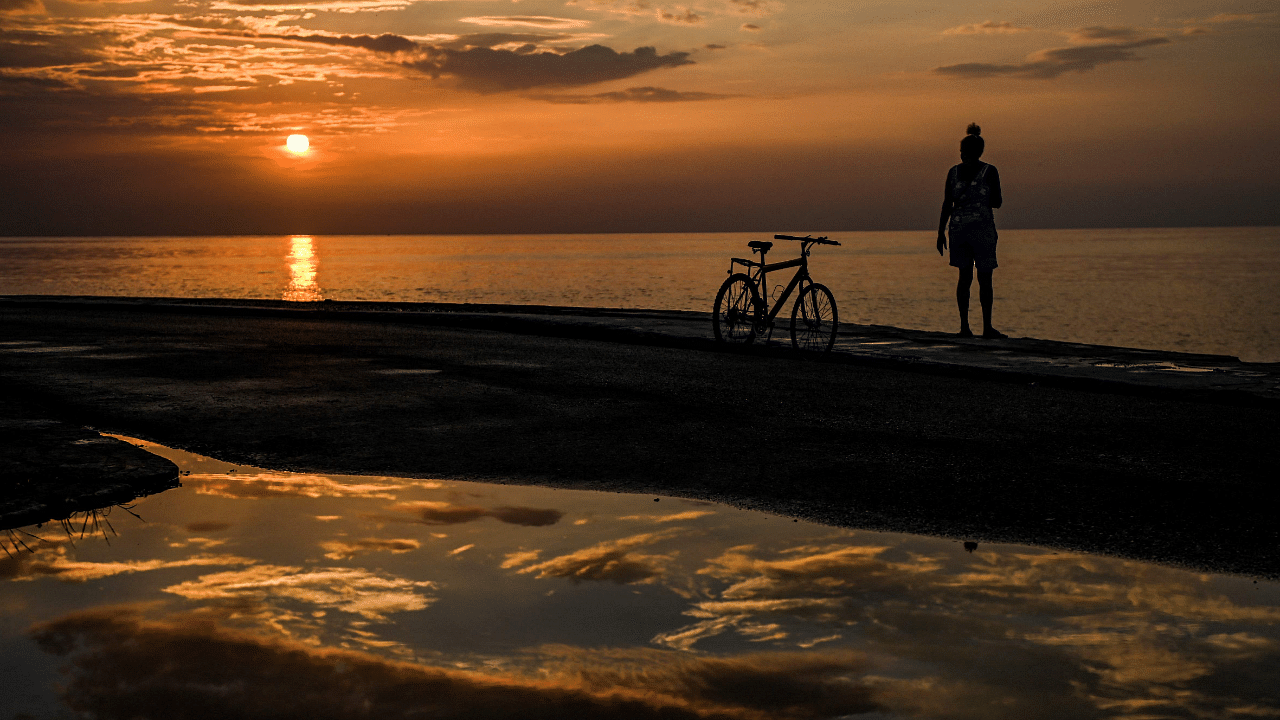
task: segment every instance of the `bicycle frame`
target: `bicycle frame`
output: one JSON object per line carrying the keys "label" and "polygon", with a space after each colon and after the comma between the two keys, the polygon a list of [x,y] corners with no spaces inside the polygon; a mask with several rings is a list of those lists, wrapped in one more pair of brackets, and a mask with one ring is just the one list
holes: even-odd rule
{"label": "bicycle frame", "polygon": [[747,272],[760,290],[761,302],[768,308],[768,288],[766,282],[768,273],[795,267],[799,268],[789,283],[777,299],[764,320],[766,327],[771,326],[776,316],[794,291],[805,281],[812,282],[808,272],[807,263],[811,243],[801,242],[801,256],[792,260],[770,264],[764,262],[764,252],[761,253],[761,262],[740,258],[731,258],[730,274],[732,274],[734,264],[740,264],[748,268]]}

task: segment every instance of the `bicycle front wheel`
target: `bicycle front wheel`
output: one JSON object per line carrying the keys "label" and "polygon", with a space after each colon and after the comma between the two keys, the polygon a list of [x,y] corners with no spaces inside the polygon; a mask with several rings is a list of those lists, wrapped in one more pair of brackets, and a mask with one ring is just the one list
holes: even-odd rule
{"label": "bicycle front wheel", "polygon": [[829,352],[833,346],[838,326],[838,315],[835,300],[831,292],[823,285],[814,283],[809,285],[802,291],[793,308],[791,320],[791,336],[794,349],[819,352]]}
{"label": "bicycle front wheel", "polygon": [[739,273],[730,276],[720,287],[715,300],[713,312],[713,327],[716,340],[749,344],[754,341],[761,311],[758,291],[754,283],[746,274]]}

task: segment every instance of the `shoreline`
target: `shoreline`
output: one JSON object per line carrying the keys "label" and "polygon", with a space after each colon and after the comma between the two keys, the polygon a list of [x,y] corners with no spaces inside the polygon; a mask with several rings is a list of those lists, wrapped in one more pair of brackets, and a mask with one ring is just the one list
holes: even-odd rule
{"label": "shoreline", "polygon": [[[102,298],[0,298],[0,316],[9,332],[0,360],[0,376],[18,397],[52,418],[266,468],[350,474],[453,478],[690,497],[847,527],[899,531],[986,542],[1018,542],[1268,578],[1280,577],[1279,531],[1259,501],[1277,467],[1270,448],[1280,409],[1273,396],[1278,369],[1228,358],[1085,346],[1024,339],[969,344],[945,336],[890,328],[849,327],[834,358],[800,358],[783,346],[730,350],[711,341],[704,314],[574,308],[360,304],[204,301]],[[1100,354],[1139,361],[1092,369],[1080,360]],[[1161,371],[1160,361],[1195,371]],[[1064,361],[1046,370],[1055,351]]]}

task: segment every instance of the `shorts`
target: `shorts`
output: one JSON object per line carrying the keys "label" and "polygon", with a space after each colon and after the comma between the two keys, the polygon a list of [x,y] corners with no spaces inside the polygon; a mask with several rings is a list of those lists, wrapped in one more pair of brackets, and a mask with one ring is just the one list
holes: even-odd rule
{"label": "shorts", "polygon": [[950,265],[962,269],[976,267],[981,271],[990,271],[998,267],[996,255],[997,236],[993,228],[988,232],[957,232],[953,230],[949,239],[950,255]]}

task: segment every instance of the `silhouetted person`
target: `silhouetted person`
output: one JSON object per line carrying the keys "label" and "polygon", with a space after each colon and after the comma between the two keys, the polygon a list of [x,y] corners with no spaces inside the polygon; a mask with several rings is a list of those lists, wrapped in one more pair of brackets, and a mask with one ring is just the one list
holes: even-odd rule
{"label": "silhouetted person", "polygon": [[996,167],[979,161],[985,146],[978,124],[970,124],[960,146],[962,163],[951,168],[947,176],[945,193],[938,230],[937,248],[941,255],[948,245],[948,227],[950,236],[950,264],[960,269],[956,295],[961,322],[959,337],[972,337],[968,316],[971,284],[975,265],[980,287],[984,338],[1007,338],[991,325],[993,299],[992,274],[997,265],[996,254],[997,235],[992,210],[1001,207],[1002,199],[998,173]]}

